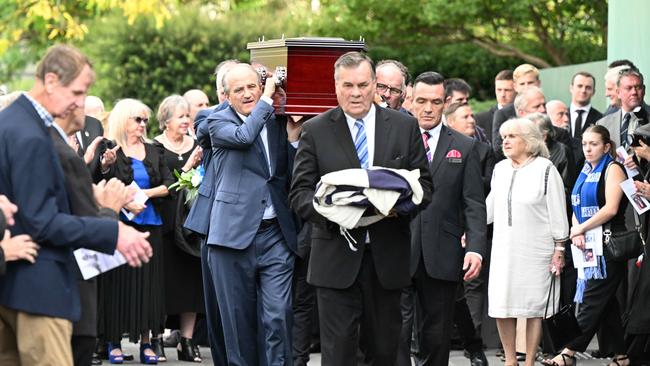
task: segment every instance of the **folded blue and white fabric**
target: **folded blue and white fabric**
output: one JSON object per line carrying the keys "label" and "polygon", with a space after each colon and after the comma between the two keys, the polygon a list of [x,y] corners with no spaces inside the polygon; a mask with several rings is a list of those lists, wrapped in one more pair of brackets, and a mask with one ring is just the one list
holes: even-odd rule
{"label": "folded blue and white fabric", "polygon": [[[420,170],[393,169],[380,167],[372,167],[368,169],[349,169],[333,172],[322,176],[315,193],[313,204],[316,211],[329,220],[339,225],[343,236],[351,238],[347,231],[354,228],[367,226],[377,222],[387,216],[393,211],[398,214],[408,214],[422,202],[423,191],[419,182]],[[374,213],[363,215],[367,210]]]}

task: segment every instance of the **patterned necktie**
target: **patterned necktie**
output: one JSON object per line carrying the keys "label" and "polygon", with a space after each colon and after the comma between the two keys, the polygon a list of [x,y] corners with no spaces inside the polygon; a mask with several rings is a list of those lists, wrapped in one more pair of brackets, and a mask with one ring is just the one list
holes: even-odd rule
{"label": "patterned necktie", "polygon": [[355,121],[355,126],[358,128],[355,140],[355,146],[361,167],[361,168],[366,169],[368,168],[368,154],[367,139],[363,120],[359,119]]}
{"label": "patterned necktie", "polygon": [[431,162],[432,158],[432,155],[430,147],[428,141],[431,136],[429,132],[427,131],[426,131],[422,133],[422,138],[424,145],[426,156],[428,161]]}
{"label": "patterned necktie", "polygon": [[579,139],[581,139],[582,135],[582,123],[583,121],[582,114],[586,111],[579,109],[577,111],[576,109],[577,116],[574,122],[574,138]]}
{"label": "patterned necktie", "polygon": [[625,113],[621,127],[620,135],[620,139],[621,145],[627,149],[629,145],[628,136],[628,129],[630,121],[630,113]]}

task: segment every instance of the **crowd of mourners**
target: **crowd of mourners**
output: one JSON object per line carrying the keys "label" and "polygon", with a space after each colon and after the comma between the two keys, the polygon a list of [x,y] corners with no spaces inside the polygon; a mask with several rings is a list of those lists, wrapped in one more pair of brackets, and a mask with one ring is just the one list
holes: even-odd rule
{"label": "crowd of mourners", "polygon": [[[204,363],[198,346],[209,346],[214,365],[306,365],[312,352],[320,350],[323,365],[448,365],[452,343],[459,342],[472,366],[487,366],[485,330],[496,322],[500,357],[506,365],[575,365],[597,335],[596,357],[611,359],[611,366],[642,365],[650,363],[650,262],[643,250],[628,258],[614,258],[607,249],[609,235],[638,230],[644,240],[650,229],[646,207],[650,198],[650,129],[643,74],[629,59],[612,62],[604,76],[579,71],[566,83],[571,101],[546,100],[538,69],[528,63],[495,74],[495,104],[487,111],[474,111],[469,102],[473,90],[466,81],[429,71],[413,77],[399,60],[373,61],[361,52],[344,53],[333,66],[338,107],[316,116],[285,116],[273,112],[284,84],[261,65],[226,59],[215,68],[217,104],[212,106],[205,92],[195,89],[165,97],[155,109],[134,98],[119,99],[108,112],[99,97],[86,95],[95,78],[90,60],[75,48],[61,44],[50,48],[37,67],[33,89],[0,95],[0,356],[0,365],[71,365],[122,364],[137,359],[147,365],[173,360]],[[581,332],[558,349],[542,330],[544,320],[565,305],[571,305]],[[82,255],[123,257],[125,263],[84,281],[79,248],[91,249]],[[609,106],[602,112],[591,106],[597,82],[604,82]],[[172,186],[184,173],[200,177],[189,190]],[[140,344],[140,355],[128,355],[121,346],[126,340]],[[155,116],[160,134],[148,134]]]}

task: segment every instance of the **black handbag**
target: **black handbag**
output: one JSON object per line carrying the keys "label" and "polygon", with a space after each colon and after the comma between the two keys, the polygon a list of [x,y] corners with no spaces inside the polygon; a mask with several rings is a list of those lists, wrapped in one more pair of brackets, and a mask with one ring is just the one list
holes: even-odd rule
{"label": "black handbag", "polygon": [[[545,348],[552,347],[552,353],[558,353],[572,340],[582,335],[582,331],[579,326],[575,314],[575,309],[573,304],[566,305],[560,308],[558,312],[555,312],[555,284],[559,278],[554,277],[549,290],[544,317],[542,320],[543,337]],[[547,317],[547,312],[551,298],[553,294],[553,309],[554,315]]]}
{"label": "black handbag", "polygon": [[641,227],[637,213],[634,211],[635,225],[635,230],[630,230],[617,233],[612,233],[609,222],[604,225],[603,238],[604,249],[607,253],[610,260],[617,261],[626,261],[631,259],[635,259],[644,251],[645,241],[641,232]]}

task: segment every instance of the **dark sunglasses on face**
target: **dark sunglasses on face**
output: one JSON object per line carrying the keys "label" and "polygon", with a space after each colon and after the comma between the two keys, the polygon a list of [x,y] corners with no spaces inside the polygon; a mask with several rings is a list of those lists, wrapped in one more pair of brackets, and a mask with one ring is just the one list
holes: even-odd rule
{"label": "dark sunglasses on face", "polygon": [[149,119],[150,118],[145,118],[138,116],[134,116],[136,117],[129,117],[134,120],[139,124],[144,122],[145,124],[148,123]]}

